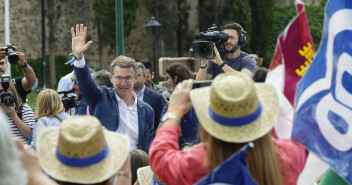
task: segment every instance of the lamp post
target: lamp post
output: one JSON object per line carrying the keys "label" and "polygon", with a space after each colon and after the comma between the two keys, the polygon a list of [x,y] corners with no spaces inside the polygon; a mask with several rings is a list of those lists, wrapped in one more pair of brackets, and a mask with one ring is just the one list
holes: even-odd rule
{"label": "lamp post", "polygon": [[[161,24],[156,20],[154,16],[151,17],[151,18],[145,26],[147,30],[147,32],[151,33],[153,36],[153,67],[157,78],[158,76],[158,72],[156,62],[156,57],[155,53],[156,47],[156,37],[159,32],[160,28],[161,28]],[[154,78],[154,83],[156,83],[156,78]]]}

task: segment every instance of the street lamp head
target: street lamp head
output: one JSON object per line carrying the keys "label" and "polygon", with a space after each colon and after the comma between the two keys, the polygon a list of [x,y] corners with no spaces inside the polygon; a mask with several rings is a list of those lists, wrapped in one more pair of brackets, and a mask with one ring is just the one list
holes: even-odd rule
{"label": "street lamp head", "polygon": [[161,25],[155,18],[153,15],[146,25],[144,25],[146,28],[148,33],[152,33],[150,34],[155,35],[159,32]]}

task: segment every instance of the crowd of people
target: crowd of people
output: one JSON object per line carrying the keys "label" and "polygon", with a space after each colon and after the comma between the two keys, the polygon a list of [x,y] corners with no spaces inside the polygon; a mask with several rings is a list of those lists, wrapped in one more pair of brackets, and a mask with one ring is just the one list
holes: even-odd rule
{"label": "crowd of people", "polygon": [[[304,166],[308,153],[303,146],[296,142],[277,138],[272,133],[280,111],[279,100],[275,90],[270,84],[255,82],[264,82],[268,70],[260,67],[264,60],[254,55],[250,55],[240,50],[246,43],[246,32],[239,24],[232,22],[223,26],[223,31],[229,35],[229,39],[224,43],[224,50],[218,51],[214,44],[214,58],[201,60],[199,70],[196,74],[184,65],[176,62],[165,70],[171,90],[153,83],[154,73],[148,60],[137,60],[126,56],[119,56],[111,62],[110,71],[102,70],[96,72],[88,67],[84,53],[88,50],[93,41],[86,41],[88,29],[82,24],[71,28],[73,60],[73,71],[60,80],[58,90],[46,89],[39,93],[35,110],[26,103],[26,96],[31,90],[36,80],[34,71],[25,60],[23,53],[17,52],[24,77],[17,77],[10,81],[9,88],[14,100],[12,107],[1,102],[0,121],[0,168],[1,184],[12,185],[23,185],[60,184],[64,185],[91,184],[101,185],[160,184],[180,185],[221,183],[228,184],[244,184],[234,177],[243,176],[260,185],[295,185]],[[77,99],[76,106],[68,110],[62,102],[58,91],[71,92]],[[4,75],[7,69],[6,52],[0,50],[0,74]],[[244,163],[249,168],[240,168],[246,172],[237,172],[236,156],[245,153]],[[211,86],[193,89],[193,80],[212,80]],[[230,164],[232,170],[222,174],[220,169]]]}

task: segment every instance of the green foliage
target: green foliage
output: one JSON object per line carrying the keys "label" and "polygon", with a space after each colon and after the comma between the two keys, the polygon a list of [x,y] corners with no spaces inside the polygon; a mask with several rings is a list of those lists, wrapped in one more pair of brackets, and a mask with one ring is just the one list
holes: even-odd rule
{"label": "green foliage", "polygon": [[[93,0],[93,7],[95,15],[95,20],[96,24],[100,24],[102,29],[101,34],[101,41],[104,46],[110,46],[111,48],[115,48],[116,42],[116,33],[115,4],[115,0]],[[136,17],[136,12],[139,5],[139,0],[123,0],[123,9],[124,31],[124,36],[128,36],[131,30],[137,26],[135,21]]]}
{"label": "green foliage", "polygon": [[[296,14],[296,8],[294,4],[286,6],[275,6],[273,12],[273,20],[274,24],[272,28],[269,40],[267,44],[267,48],[263,57],[264,58],[263,67],[269,67],[276,44],[278,36],[283,32],[286,27]],[[322,33],[324,16],[324,12],[325,4],[318,5],[320,6],[305,5],[309,26],[312,37],[316,50],[317,50],[320,44],[321,37]]]}
{"label": "green foliage", "polygon": [[[64,62],[65,64],[69,60],[67,56],[60,55],[56,55],[55,58],[56,76],[56,80],[59,81],[61,77],[71,72],[74,69],[69,65],[65,65]],[[42,58],[35,58],[37,59],[28,58],[27,60],[29,65],[32,67],[35,73],[39,83],[38,86],[40,89],[43,85],[42,60]],[[17,65],[11,65],[11,76],[14,77],[19,76],[23,76],[23,73],[21,68]],[[46,87],[50,87],[51,86],[49,68],[48,56],[46,56]]]}
{"label": "green foliage", "polygon": [[[204,31],[213,24],[217,25],[220,30],[224,24],[231,22],[235,22],[241,25],[246,32],[251,34],[252,20],[252,15],[250,7],[250,0],[220,0],[216,1],[208,0],[199,1],[199,27],[201,31]],[[250,47],[251,37],[247,34],[247,43],[243,49],[248,52],[252,49]]]}
{"label": "green foliage", "polygon": [[267,48],[267,44],[270,39],[269,35],[271,34],[273,26],[273,15],[274,1],[272,0],[250,0],[252,20],[253,20],[251,25],[252,30],[248,36],[251,40],[250,45],[251,50],[260,57],[264,55]]}
{"label": "green foliage", "polygon": [[249,53],[251,53],[251,39],[250,34],[253,33],[252,30],[252,15],[250,7],[249,0],[236,0],[232,2],[232,6],[231,8],[232,10],[230,15],[231,19],[230,21],[235,22],[240,24],[244,30],[248,33],[247,36],[247,43],[242,49]]}

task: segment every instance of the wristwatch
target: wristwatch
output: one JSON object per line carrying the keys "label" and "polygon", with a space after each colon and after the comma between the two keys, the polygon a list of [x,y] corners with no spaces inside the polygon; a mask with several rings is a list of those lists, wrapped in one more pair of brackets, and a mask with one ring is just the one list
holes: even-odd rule
{"label": "wristwatch", "polygon": [[26,68],[28,65],[26,60],[25,63],[23,66],[20,65],[21,68]]}
{"label": "wristwatch", "polygon": [[175,120],[178,122],[181,122],[181,120],[180,116],[176,113],[170,112],[166,112],[162,118],[161,122],[162,120],[162,124],[163,123],[168,120],[170,119]]}
{"label": "wristwatch", "polygon": [[223,68],[226,63],[227,62],[224,62],[220,65],[218,66],[221,68]]}

